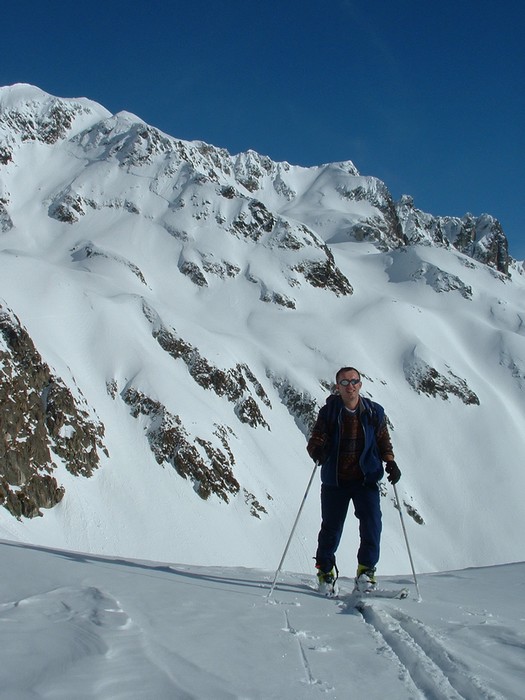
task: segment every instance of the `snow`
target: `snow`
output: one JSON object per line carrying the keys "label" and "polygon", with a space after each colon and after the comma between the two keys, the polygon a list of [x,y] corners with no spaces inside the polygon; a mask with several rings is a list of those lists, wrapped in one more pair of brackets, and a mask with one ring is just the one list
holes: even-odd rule
{"label": "snow", "polygon": [[[2,169],[1,193],[13,227],[0,235],[0,303],[18,317],[44,360],[69,387],[76,387],[104,426],[107,455],[89,480],[71,475],[57,458],[56,480],[66,489],[64,499],[40,518],[16,520],[0,507],[2,579],[0,589],[1,698],[244,698],[456,698],[493,700],[523,698],[525,636],[523,606],[523,551],[525,472],[522,467],[525,375],[524,276],[513,268],[509,279],[451,249],[421,244],[393,251],[347,238],[348,223],[374,212],[370,202],[345,198],[347,176],[369,186],[374,178],[360,178],[349,163],[310,169],[268,162],[255,195],[276,216],[275,232],[293,235],[303,246],[298,253],[265,239],[256,243],[231,232],[231,223],[242,214],[251,220],[249,195],[222,162],[226,152],[215,150],[215,180],[198,177],[177,154],[180,147],[208,173],[204,145],[177,142],[177,149],[124,165],[122,159],[142,147],[134,136],[145,124],[128,112],[113,116],[95,103],[77,100],[85,109],[74,121],[73,137],[56,144],[12,140],[14,161]],[[319,523],[319,481],[316,475],[273,597],[266,597],[312,468],[305,449],[306,439],[270,377],[278,377],[322,405],[337,368],[357,365],[363,373],[363,394],[385,405],[402,478],[398,486],[401,500],[425,520],[422,526],[404,514],[423,600],[418,604],[408,572],[406,547],[389,485],[385,486],[380,584],[412,587],[407,601],[369,601],[361,611],[340,601],[321,600],[312,590],[312,562]],[[204,502],[169,463],[157,464],[147,443],[145,419],[134,419],[120,395],[131,386],[162,403],[172,415],[180,415],[189,437],[216,441],[215,426],[224,426],[235,461],[234,474],[243,487],[229,504],[214,496]],[[247,364],[272,404],[258,404],[269,429],[240,425],[232,403],[192,381],[185,363],[163,351],[151,333],[163,326],[173,331],[221,371]],[[310,287],[293,267],[301,259],[320,260],[325,242],[355,292],[349,297]],[[464,381],[480,402],[469,406],[456,397],[418,395],[408,381],[428,365],[450,380]],[[357,524],[350,515],[337,557],[343,584],[350,588],[357,547]],[[236,277],[207,274],[208,286],[199,288],[179,271],[183,262],[236,265]],[[50,206],[70,191],[85,198],[83,213],[73,225],[50,217]],[[47,100],[46,94],[29,86],[0,90],[4,107]],[[295,299],[295,310],[260,301],[266,290]],[[251,152],[229,162],[247,171],[262,160]],[[267,509],[258,519],[249,513],[249,493]],[[226,185],[241,193],[230,200],[217,192]]]}
{"label": "snow", "polygon": [[417,578],[423,600],[418,601],[411,576],[380,577],[380,586],[407,586],[412,594],[405,600],[366,599],[358,610],[351,595],[352,581],[343,578],[340,599],[326,599],[315,593],[313,577],[283,571],[270,597],[270,586],[275,572],[258,569],[190,566],[168,562],[116,558],[1,541],[0,550],[3,571],[0,592],[0,699],[13,700],[60,698],[111,700],[191,698],[195,700],[253,700],[366,697],[370,700],[454,699],[463,700],[522,700],[525,680],[525,615],[523,611],[525,563],[422,575]]}

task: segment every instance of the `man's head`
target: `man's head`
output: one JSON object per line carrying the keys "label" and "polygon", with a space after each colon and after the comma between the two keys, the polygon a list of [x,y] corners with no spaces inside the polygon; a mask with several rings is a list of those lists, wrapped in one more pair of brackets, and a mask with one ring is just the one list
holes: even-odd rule
{"label": "man's head", "polygon": [[352,367],[343,367],[337,371],[335,379],[337,385],[340,379],[344,378],[342,374],[350,373],[354,373],[352,376],[360,381],[361,377],[360,372],[356,368]]}
{"label": "man's head", "polygon": [[359,400],[359,394],[361,386],[361,377],[359,371],[353,367],[342,367],[336,374],[336,381],[337,389],[343,401],[344,405],[348,408],[353,409],[357,407]]}

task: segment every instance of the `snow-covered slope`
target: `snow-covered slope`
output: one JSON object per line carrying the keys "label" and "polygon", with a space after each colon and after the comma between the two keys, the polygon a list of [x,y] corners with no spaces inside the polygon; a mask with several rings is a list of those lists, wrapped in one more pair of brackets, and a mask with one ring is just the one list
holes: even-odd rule
{"label": "snow-covered slope", "polygon": [[[437,570],[521,560],[525,473],[522,469],[525,371],[524,280],[522,265],[508,257],[500,224],[487,215],[447,221],[419,213],[408,198],[394,204],[385,183],[361,176],[350,162],[305,168],[275,162],[251,152],[234,156],[201,142],[187,143],[162,133],[127,112],[114,115],[88,100],[59,100],[27,85],[0,89],[0,287],[5,441],[0,457],[8,470],[1,484],[0,534],[9,539],[103,554],[211,565],[272,568],[278,561],[313,466],[305,452],[306,434],[340,366],[351,364],[363,371],[363,393],[386,406],[397,458],[403,474],[399,487],[418,569]],[[315,481],[286,563],[294,571],[310,571],[320,515]],[[406,552],[391,491],[385,485],[382,572],[394,575],[405,568]],[[343,573],[354,572],[356,528],[350,519],[338,559]],[[12,386],[17,386],[15,407],[8,403]]]}
{"label": "snow-covered slope", "polygon": [[[173,563],[107,558],[4,542],[0,546],[3,569],[0,599],[1,688],[5,698],[143,699],[192,698],[196,700],[247,698],[253,700],[367,697],[371,700],[421,698],[465,700],[518,700],[523,698],[525,622],[522,611],[525,564],[422,575],[418,581],[423,600],[417,603],[413,596],[403,601],[367,600],[359,610],[346,594],[339,600],[322,598],[310,588],[313,578],[285,573],[268,600],[270,571],[220,567],[192,567]],[[407,585],[414,590],[406,576],[382,580],[383,585]]]}

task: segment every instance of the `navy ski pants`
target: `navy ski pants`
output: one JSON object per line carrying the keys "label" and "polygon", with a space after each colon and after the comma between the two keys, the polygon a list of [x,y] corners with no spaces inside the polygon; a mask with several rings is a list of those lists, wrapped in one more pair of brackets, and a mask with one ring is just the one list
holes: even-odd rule
{"label": "navy ski pants", "polygon": [[359,522],[360,545],[358,550],[357,559],[358,563],[374,569],[379,559],[381,530],[382,526],[379,489],[377,485],[367,486],[360,482],[355,481],[341,486],[321,485],[321,512],[322,520],[321,527],[318,537],[318,547],[316,555],[316,564],[324,572],[329,572],[335,563],[335,554],[340,542],[350,502],[353,501],[354,513]]}

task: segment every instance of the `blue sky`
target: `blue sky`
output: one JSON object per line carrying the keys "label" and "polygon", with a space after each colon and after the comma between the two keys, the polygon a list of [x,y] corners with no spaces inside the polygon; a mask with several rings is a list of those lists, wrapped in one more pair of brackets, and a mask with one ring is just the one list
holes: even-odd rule
{"label": "blue sky", "polygon": [[301,0],[254,2],[247,0],[150,0],[136,5],[119,0],[85,3],[60,0],[10,2],[2,7],[2,55],[0,61],[0,86],[24,81],[60,97],[89,97],[113,112],[126,109],[173,136],[189,140],[202,140],[235,153],[251,148],[272,158],[303,166],[350,159],[362,173],[383,179],[396,199],[402,194],[413,195],[416,207],[435,215],[491,214],[500,220],[515,258],[525,259],[525,229],[522,210],[525,190],[525,3],[520,0],[442,0],[438,3],[419,0]]}

